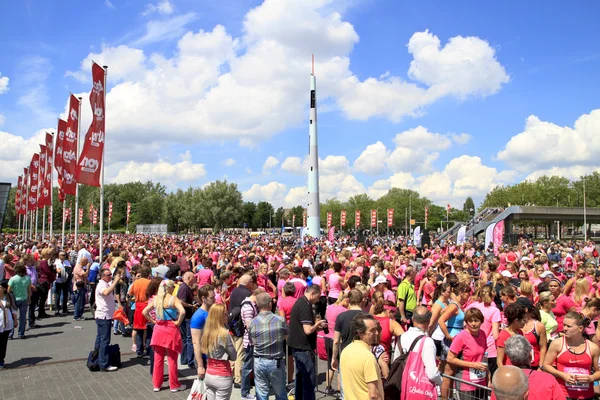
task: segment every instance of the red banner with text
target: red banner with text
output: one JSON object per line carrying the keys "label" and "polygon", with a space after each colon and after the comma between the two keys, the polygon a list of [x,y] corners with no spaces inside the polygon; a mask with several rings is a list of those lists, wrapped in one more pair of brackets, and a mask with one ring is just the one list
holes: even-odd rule
{"label": "red banner with text", "polygon": [[393,225],[394,209],[388,209],[387,212],[387,223],[388,227],[391,227]]}
{"label": "red banner with text", "polygon": [[355,226],[357,229],[360,225],[360,219],[361,213],[358,209],[356,212],[355,210]]}
{"label": "red banner with text", "polygon": [[377,210],[371,210],[371,227],[376,227],[377,223]]}
{"label": "red banner with text", "polygon": [[78,139],[79,113],[80,101],[73,95],[70,96],[69,112],[66,130],[62,146],[62,178],[63,190],[65,194],[76,195],[76,181],[77,159]]}

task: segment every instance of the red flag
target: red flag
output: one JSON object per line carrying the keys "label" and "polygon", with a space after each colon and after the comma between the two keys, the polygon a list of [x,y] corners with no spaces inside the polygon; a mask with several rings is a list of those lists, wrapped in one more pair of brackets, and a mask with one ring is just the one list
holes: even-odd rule
{"label": "red flag", "polygon": [[371,227],[376,227],[377,223],[377,210],[371,210]]}
{"label": "red flag", "polygon": [[89,220],[91,223],[93,219],[93,215],[94,207],[93,203],[90,204],[89,213]]}
{"label": "red flag", "polygon": [[329,230],[331,228],[332,222],[332,214],[333,213],[329,212],[327,214],[327,229]]}
{"label": "red flag", "polygon": [[21,201],[21,207],[20,212],[22,215],[26,215],[27,206],[28,198],[28,190],[29,170],[28,168],[24,168],[24,174],[22,184],[22,189],[20,197]]}
{"label": "red flag", "polygon": [[78,111],[80,106],[80,102],[75,96],[71,94],[70,99],[69,112],[66,130],[62,146],[62,180],[63,178],[62,186],[64,193],[74,195],[76,194],[76,177],[77,164],[78,134],[79,116]]}
{"label": "red flag", "polygon": [[46,158],[45,173],[43,176],[40,173],[41,187],[40,198],[41,206],[51,206],[52,201],[51,200],[52,182],[53,154],[53,135],[46,132],[45,151],[46,153],[45,160]]}
{"label": "red flag", "polygon": [[307,215],[305,211],[303,214],[303,227],[306,227],[307,219]]}
{"label": "red flag", "polygon": [[357,229],[360,225],[360,218],[361,214],[360,210],[356,210],[358,211],[355,211],[355,226]]}
{"label": "red flag", "polygon": [[63,169],[63,147],[65,134],[66,132],[67,122],[63,120],[59,119],[58,121],[57,134],[54,150],[54,166],[57,172],[57,179],[59,187],[59,199],[61,202],[64,201],[65,195],[63,189],[63,181],[62,177]]}
{"label": "red flag", "polygon": [[81,225],[82,225],[83,221],[83,209],[81,208],[79,208],[78,213],[78,224]]}
{"label": "red flag", "polygon": [[425,224],[427,224],[428,220],[428,207],[425,207]]}
{"label": "red flag", "polygon": [[17,187],[15,195],[15,210],[17,214],[21,214],[21,201],[22,181],[22,176],[19,176],[18,179]]}
{"label": "red flag", "polygon": [[103,159],[103,154],[105,134],[105,73],[104,69],[94,62],[92,68],[93,86],[90,95],[90,103],[92,110],[93,118],[85,138],[83,148],[78,161],[76,179],[78,183],[94,186],[100,186],[100,175]]}
{"label": "red flag", "polygon": [[387,212],[387,221],[388,227],[391,227],[393,224],[394,209],[388,209]]}
{"label": "red flag", "polygon": [[37,208],[38,181],[39,161],[39,153],[35,153],[32,158],[30,165],[30,177],[28,199],[29,204],[27,208],[31,211]]}
{"label": "red flag", "polygon": [[296,218],[294,213],[292,216],[292,225],[295,226],[295,220]]}
{"label": "red flag", "polygon": [[109,208],[108,217],[109,223],[110,223],[112,216],[113,203],[111,202],[109,202]]}
{"label": "red flag", "polygon": [[97,211],[95,208],[93,211],[93,225],[95,226],[97,223]]}
{"label": "red flag", "polygon": [[345,227],[346,225],[346,210],[342,210],[341,213],[340,226]]}
{"label": "red flag", "polygon": [[49,191],[46,184],[47,162],[47,156],[48,150],[45,145],[40,145],[41,152],[40,153],[39,181],[38,198],[38,207],[42,208],[47,205],[49,198],[50,198]]}
{"label": "red flag", "polygon": [[126,215],[127,222],[128,224],[130,217],[131,207],[131,203],[128,202],[127,205],[127,217]]}

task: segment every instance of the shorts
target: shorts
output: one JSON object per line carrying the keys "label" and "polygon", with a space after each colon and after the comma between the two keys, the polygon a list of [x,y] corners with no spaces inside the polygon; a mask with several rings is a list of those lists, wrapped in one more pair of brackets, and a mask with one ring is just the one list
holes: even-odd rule
{"label": "shorts", "polygon": [[327,356],[327,365],[329,370],[333,369],[332,368],[331,365],[333,353],[333,339],[331,338],[326,338],[328,337],[324,338],[325,348]]}

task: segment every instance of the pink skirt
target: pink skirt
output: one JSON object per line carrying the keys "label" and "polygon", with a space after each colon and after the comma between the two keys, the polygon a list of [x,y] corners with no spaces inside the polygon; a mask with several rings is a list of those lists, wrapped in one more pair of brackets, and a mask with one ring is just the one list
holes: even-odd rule
{"label": "pink skirt", "polygon": [[175,352],[179,354],[182,352],[182,342],[180,330],[173,321],[157,320],[153,330],[151,342],[151,346],[159,346]]}

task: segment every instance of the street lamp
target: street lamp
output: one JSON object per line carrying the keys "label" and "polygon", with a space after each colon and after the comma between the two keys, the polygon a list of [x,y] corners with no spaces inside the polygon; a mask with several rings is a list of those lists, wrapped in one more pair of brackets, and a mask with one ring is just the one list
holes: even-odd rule
{"label": "street lamp", "polygon": [[585,177],[583,177],[583,207],[584,227],[584,241],[587,242],[587,222],[586,207],[586,203],[585,184]]}

